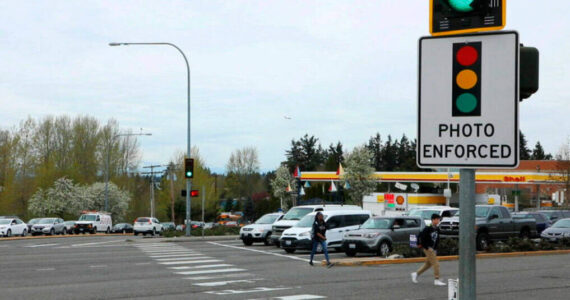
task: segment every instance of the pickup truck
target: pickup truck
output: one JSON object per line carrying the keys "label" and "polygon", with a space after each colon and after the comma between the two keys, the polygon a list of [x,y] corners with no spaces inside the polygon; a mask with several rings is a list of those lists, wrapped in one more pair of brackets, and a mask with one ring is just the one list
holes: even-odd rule
{"label": "pickup truck", "polygon": [[[476,244],[478,250],[486,250],[491,241],[506,240],[511,237],[529,238],[537,234],[535,221],[531,219],[513,219],[507,208],[501,206],[491,205],[477,205],[475,211],[476,225],[475,223],[476,233]],[[459,224],[461,211],[453,217],[449,218],[444,218],[439,225],[441,237],[456,238],[459,236]]]}

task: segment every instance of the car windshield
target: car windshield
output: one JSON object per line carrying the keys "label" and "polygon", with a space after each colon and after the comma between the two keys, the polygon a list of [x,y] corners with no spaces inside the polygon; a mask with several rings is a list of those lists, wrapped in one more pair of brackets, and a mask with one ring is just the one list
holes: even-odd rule
{"label": "car windshield", "polygon": [[30,220],[29,219],[28,224],[37,224],[40,220],[40,218],[35,218]]}
{"label": "car windshield", "polygon": [[[309,215],[307,215],[300,220],[294,227],[301,227],[303,228],[312,227],[312,225],[315,220],[315,215],[313,214]],[[324,220],[326,220],[327,216],[323,214]]]}
{"label": "car windshield", "polygon": [[0,225],[6,225],[11,223],[11,220],[9,219],[0,219]]}
{"label": "car windshield", "polygon": [[439,211],[435,210],[416,210],[411,213],[410,216],[416,216],[421,218],[425,220],[430,220],[432,215],[435,214],[439,214]]}
{"label": "car windshield", "polygon": [[530,214],[512,214],[512,217],[516,219],[521,219],[534,218],[534,216]]}
{"label": "car windshield", "polygon": [[293,208],[287,212],[283,218],[283,220],[299,220],[305,216],[313,211],[313,208],[307,208],[295,207]]}
{"label": "car windshield", "polygon": [[370,218],[360,227],[363,229],[388,229],[390,228],[393,221],[392,219],[380,218]]}
{"label": "car windshield", "polygon": [[556,212],[552,211],[544,211],[540,213],[542,213],[542,214],[546,215],[549,220],[553,220],[551,219],[555,218],[554,213]]}
{"label": "car windshield", "polygon": [[[147,218],[138,218],[136,221],[136,222],[143,223],[149,222],[149,219]],[[191,223],[192,225],[192,222]]]}
{"label": "car windshield", "polygon": [[91,215],[85,214],[80,216],[79,221],[95,221],[97,217],[96,215]]}
{"label": "car windshield", "polygon": [[570,219],[564,219],[556,222],[552,227],[555,228],[570,228]]}
{"label": "car windshield", "polygon": [[54,223],[55,219],[53,218],[44,218],[40,220],[35,224],[50,224]]}
{"label": "car windshield", "polygon": [[276,215],[264,215],[255,222],[255,224],[271,224],[275,222],[275,220],[280,216]]}

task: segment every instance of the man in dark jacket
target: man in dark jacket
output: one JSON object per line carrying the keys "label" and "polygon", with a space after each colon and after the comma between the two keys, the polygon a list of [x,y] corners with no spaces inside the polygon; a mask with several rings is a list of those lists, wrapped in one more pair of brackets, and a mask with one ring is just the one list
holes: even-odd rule
{"label": "man in dark jacket", "polygon": [[438,226],[441,218],[438,214],[433,214],[431,217],[431,225],[424,228],[420,234],[419,239],[419,243],[423,251],[426,256],[426,261],[422,267],[415,272],[410,274],[414,283],[418,283],[417,278],[420,275],[431,267],[433,267],[435,280],[434,281],[434,285],[439,286],[445,286],[446,284],[439,279],[439,262],[437,258],[437,250],[439,242],[439,230]]}
{"label": "man in dark jacket", "polygon": [[312,250],[310,256],[310,260],[309,264],[313,267],[313,259],[316,252],[319,244],[320,244],[324,253],[327,263],[327,268],[333,266],[329,259],[326,240],[326,224],[324,220],[323,214],[321,212],[317,212],[315,216],[315,220],[312,227]]}

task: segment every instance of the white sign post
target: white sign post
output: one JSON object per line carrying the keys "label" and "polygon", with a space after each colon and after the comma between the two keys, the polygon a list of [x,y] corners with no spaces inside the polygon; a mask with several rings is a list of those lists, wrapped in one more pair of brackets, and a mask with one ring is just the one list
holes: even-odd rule
{"label": "white sign post", "polygon": [[424,168],[446,167],[472,168],[517,168],[519,161],[519,128],[518,124],[519,82],[519,41],[517,32],[495,32],[490,33],[443,37],[422,37],[419,42],[419,91],[418,138],[417,165]]}

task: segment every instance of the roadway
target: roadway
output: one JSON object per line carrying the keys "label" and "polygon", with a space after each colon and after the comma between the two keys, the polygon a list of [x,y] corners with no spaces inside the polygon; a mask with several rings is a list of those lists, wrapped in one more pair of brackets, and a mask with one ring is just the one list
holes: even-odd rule
{"label": "roadway", "polygon": [[[81,237],[9,241],[0,241],[0,299],[234,299],[441,299],[447,299],[447,287],[435,287],[430,271],[421,277],[419,285],[411,283],[409,273],[418,268],[420,264],[409,264],[362,267],[334,267],[330,269],[319,266],[312,267],[308,265],[308,252],[286,254],[283,250],[256,244],[250,247],[243,246],[239,240],[202,241],[163,243],[162,239],[127,236],[87,236]],[[570,255],[553,255],[549,256],[488,259],[478,261],[478,299],[566,299],[570,292]],[[442,275],[444,279],[457,277],[457,261],[441,262]],[[344,253],[331,253],[334,258],[344,257]]]}

